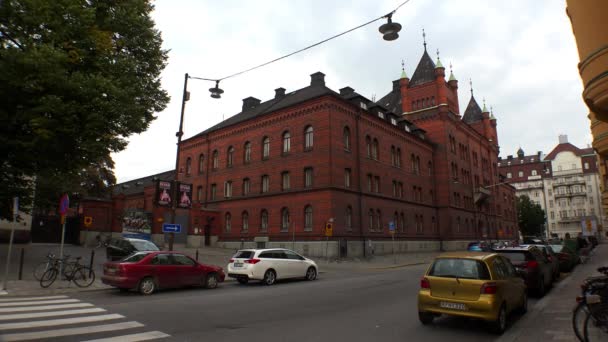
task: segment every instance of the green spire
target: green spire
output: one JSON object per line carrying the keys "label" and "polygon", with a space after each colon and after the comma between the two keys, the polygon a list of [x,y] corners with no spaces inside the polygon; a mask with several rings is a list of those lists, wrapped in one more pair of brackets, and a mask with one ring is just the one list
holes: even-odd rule
{"label": "green spire", "polygon": [[483,102],[482,114],[483,113],[489,112],[488,111],[488,110],[486,106],[485,99],[484,97]]}
{"label": "green spire", "polygon": [[451,61],[449,65],[450,69],[450,74],[449,81],[457,81],[457,80],[454,75],[453,72],[452,68],[452,64]]}
{"label": "green spire", "polygon": [[493,109],[491,105],[490,110],[490,120],[492,120],[496,121],[496,118],[493,114]]}
{"label": "green spire", "polygon": [[437,49],[437,60],[435,69],[436,68],[444,68],[444,67],[441,62],[440,59],[439,53],[439,49]]}
{"label": "green spire", "polygon": [[405,70],[404,65],[404,61],[402,58],[402,68],[401,79],[409,79],[409,78]]}

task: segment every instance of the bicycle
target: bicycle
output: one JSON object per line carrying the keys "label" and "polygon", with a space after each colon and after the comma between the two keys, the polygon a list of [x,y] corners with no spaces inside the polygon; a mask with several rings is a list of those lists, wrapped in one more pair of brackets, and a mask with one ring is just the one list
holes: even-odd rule
{"label": "bicycle", "polygon": [[92,269],[79,263],[81,257],[77,257],[74,262],[68,262],[61,260],[51,268],[46,271],[41,277],[40,284],[42,288],[47,288],[53,284],[60,272],[60,269],[63,267],[62,277],[71,282],[72,281],[79,287],[88,287],[95,281],[95,274]]}
{"label": "bicycle", "polygon": [[102,239],[102,235],[101,233],[96,236],[97,245],[96,243],[95,249],[108,247],[110,244],[111,239],[111,235],[105,235],[105,239]]}
{"label": "bicycle", "polygon": [[[38,281],[40,281],[43,274],[49,269],[55,265],[59,262],[59,258],[55,257],[55,255],[54,254],[49,252],[46,256],[46,260],[41,262],[35,267],[33,272],[34,278]],[[68,259],[70,255],[66,255],[65,254],[64,259]]]}
{"label": "bicycle", "polygon": [[[602,276],[588,277],[581,286],[582,291],[582,295],[577,297],[577,304],[573,311],[572,320],[572,324],[575,335],[579,341],[586,341],[584,335],[585,334],[584,330],[587,325],[590,316],[591,308],[594,308],[599,294],[603,293],[604,291],[608,291],[608,267],[599,267],[598,272],[605,274]],[[608,297],[604,296],[604,300],[608,300]]]}

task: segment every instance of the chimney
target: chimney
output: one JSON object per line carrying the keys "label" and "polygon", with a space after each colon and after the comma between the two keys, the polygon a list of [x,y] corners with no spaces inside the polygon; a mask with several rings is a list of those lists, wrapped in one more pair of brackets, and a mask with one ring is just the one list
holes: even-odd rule
{"label": "chimney", "polygon": [[326,75],[320,72],[316,72],[316,73],[310,75],[311,77],[311,86],[325,86],[325,82],[324,77]]}
{"label": "chimney", "polygon": [[393,83],[393,90],[399,90],[400,88],[400,80],[395,80],[391,83]]}
{"label": "chimney", "polygon": [[559,136],[559,144],[563,144],[568,143],[568,136],[566,134],[562,134],[560,135]]}
{"label": "chimney", "polygon": [[338,91],[340,91],[340,95],[345,96],[354,93],[354,89],[350,87],[347,86],[347,87],[342,88]]}
{"label": "chimney", "polygon": [[538,151],[537,154],[537,155],[540,161],[542,155],[542,151]]}
{"label": "chimney", "polygon": [[253,97],[249,97],[244,99],[243,100],[243,105],[242,110],[243,112],[254,108],[258,106],[259,105],[261,101],[258,99]]}
{"label": "chimney", "polygon": [[286,89],[285,89],[281,87],[276,89],[275,90],[275,99],[279,99],[284,98]]}
{"label": "chimney", "polygon": [[508,155],[507,158],[507,160],[512,160],[513,158],[513,156],[512,155]]}

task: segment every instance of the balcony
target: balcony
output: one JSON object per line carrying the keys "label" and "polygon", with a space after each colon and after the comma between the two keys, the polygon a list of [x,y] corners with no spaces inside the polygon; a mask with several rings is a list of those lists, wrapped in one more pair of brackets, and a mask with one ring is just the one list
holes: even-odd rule
{"label": "balcony", "polygon": [[581,174],[583,173],[583,169],[581,168],[574,168],[576,169],[560,170],[562,171],[553,170],[553,176],[561,176],[577,174]]}
{"label": "balcony", "polygon": [[584,191],[568,191],[570,192],[562,193],[554,193],[554,196],[557,200],[557,198],[574,197],[579,196],[586,197],[587,195],[588,194]]}
{"label": "balcony", "polygon": [[560,223],[565,223],[580,222],[586,217],[584,216],[570,216],[572,217],[559,218],[558,221]]}

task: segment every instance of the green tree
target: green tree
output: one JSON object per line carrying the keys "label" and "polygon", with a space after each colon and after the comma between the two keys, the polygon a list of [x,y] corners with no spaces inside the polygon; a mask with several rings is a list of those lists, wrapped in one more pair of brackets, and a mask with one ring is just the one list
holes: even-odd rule
{"label": "green tree", "polygon": [[517,201],[518,222],[522,235],[527,236],[538,236],[543,234],[543,226],[546,220],[545,212],[540,205],[530,200],[529,196],[523,195],[517,197],[516,203]]}
{"label": "green tree", "polygon": [[166,65],[167,51],[161,48],[162,40],[150,16],[153,7],[148,0],[3,0],[0,4],[0,120],[0,218],[10,215],[9,207],[12,197],[20,196],[22,205],[32,204],[34,183],[42,188],[36,192],[36,202],[55,201],[62,192],[83,191],[71,187],[82,185],[86,191],[98,191],[100,186],[115,182],[110,154],[125,149],[129,135],[144,132],[155,118],[154,113],[164,110],[169,99],[160,84],[160,74]]}

